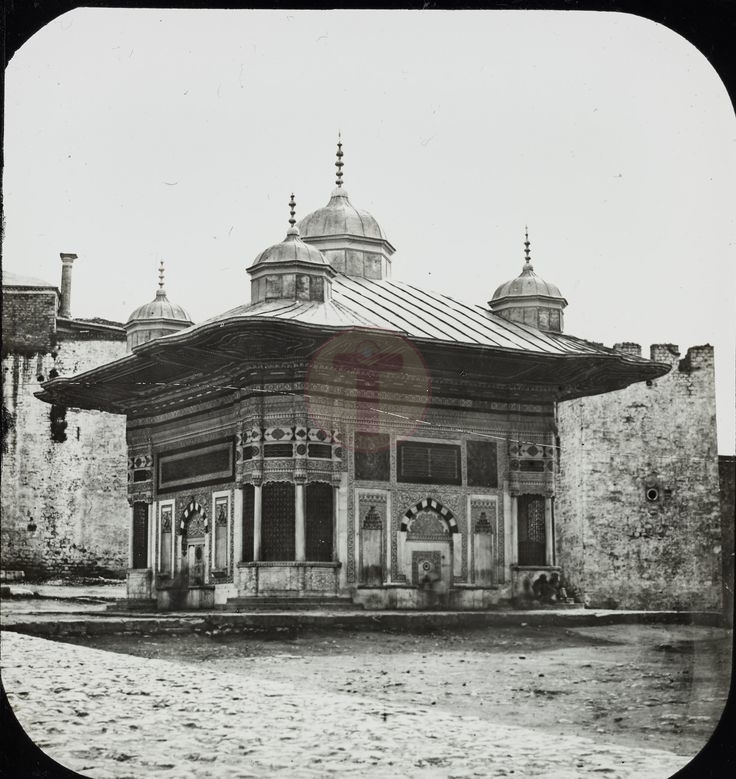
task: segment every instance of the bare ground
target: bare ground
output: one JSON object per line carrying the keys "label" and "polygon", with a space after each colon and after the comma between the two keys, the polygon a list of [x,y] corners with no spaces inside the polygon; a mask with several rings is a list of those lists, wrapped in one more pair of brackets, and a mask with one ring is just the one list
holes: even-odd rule
{"label": "bare ground", "polygon": [[421,709],[427,707],[487,719],[489,728],[496,722],[532,728],[552,734],[574,734],[634,747],[654,747],[693,757],[706,744],[720,717],[728,694],[731,663],[731,633],[723,629],[686,626],[633,625],[580,628],[534,627],[521,623],[516,627],[444,630],[419,634],[378,631],[305,632],[292,638],[255,639],[229,633],[152,636],[104,636],[67,641],[105,650],[196,665],[231,673],[290,683],[305,690],[346,693]]}

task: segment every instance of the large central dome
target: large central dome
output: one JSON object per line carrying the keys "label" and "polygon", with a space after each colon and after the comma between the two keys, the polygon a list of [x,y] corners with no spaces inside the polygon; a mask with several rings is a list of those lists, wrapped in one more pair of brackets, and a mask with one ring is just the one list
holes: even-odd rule
{"label": "large central dome", "polygon": [[350,201],[346,190],[339,186],[333,190],[330,200],[326,206],[315,211],[305,217],[297,224],[302,238],[332,236],[355,236],[382,240],[386,240],[385,236],[376,219],[366,211],[355,208]]}
{"label": "large central dome", "polygon": [[357,208],[350,202],[347,191],[342,186],[343,153],[341,140],[337,143],[337,186],[333,191],[327,205],[305,216],[298,224],[299,233],[305,243],[311,244],[320,250],[334,269],[351,276],[375,279],[382,279],[390,276],[391,258],[395,250],[374,217],[366,211]]}

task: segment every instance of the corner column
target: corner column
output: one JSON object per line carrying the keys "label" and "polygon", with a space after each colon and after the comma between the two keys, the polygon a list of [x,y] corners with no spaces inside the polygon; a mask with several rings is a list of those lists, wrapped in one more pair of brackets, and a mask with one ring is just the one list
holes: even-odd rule
{"label": "corner column", "polygon": [[545,497],[545,537],[546,545],[545,558],[547,566],[553,566],[555,563],[553,526],[552,515],[552,497]]}
{"label": "corner column", "polygon": [[511,539],[511,554],[510,561],[512,565],[518,565],[518,496],[512,494],[511,499],[511,531],[510,535]]}
{"label": "corner column", "polygon": [[332,487],[333,507],[333,517],[332,515],[333,531],[332,535],[333,543],[332,554],[331,558],[334,563],[339,560],[338,550],[338,514],[339,510],[338,506],[340,497],[339,486],[333,483]]}
{"label": "corner column", "polygon": [[256,562],[261,560],[262,511],[262,482],[254,480],[253,484],[254,490],[254,507],[253,530],[253,558]]}
{"label": "corner column", "polygon": [[128,568],[133,569],[134,541],[134,506],[132,502],[128,502],[130,506],[129,511],[129,523],[128,546]]}
{"label": "corner column", "polygon": [[148,540],[147,561],[147,567],[156,570],[156,538],[155,505],[149,502],[147,505],[147,536]]}
{"label": "corner column", "polygon": [[242,560],[243,532],[243,485],[237,485],[234,491],[233,502],[233,546],[230,561],[235,565]]}
{"label": "corner column", "polygon": [[305,480],[297,478],[295,481],[295,558],[297,562],[302,562],[306,560],[306,531],[305,508]]}

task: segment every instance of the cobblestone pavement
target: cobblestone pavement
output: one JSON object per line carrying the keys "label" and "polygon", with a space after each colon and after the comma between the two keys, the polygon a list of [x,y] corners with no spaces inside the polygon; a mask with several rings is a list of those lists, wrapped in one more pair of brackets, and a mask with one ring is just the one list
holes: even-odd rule
{"label": "cobblestone pavement", "polygon": [[545,777],[549,779],[598,776],[652,779],[671,776],[688,761],[664,750],[626,747],[572,735],[556,735],[420,706],[409,706],[362,696],[324,692],[317,695],[307,687],[186,665],[119,654],[7,632],[2,633],[3,680],[11,705],[28,735],[53,759],[92,779],[156,777],[183,779],[206,777],[317,777],[339,775],[366,777]]}

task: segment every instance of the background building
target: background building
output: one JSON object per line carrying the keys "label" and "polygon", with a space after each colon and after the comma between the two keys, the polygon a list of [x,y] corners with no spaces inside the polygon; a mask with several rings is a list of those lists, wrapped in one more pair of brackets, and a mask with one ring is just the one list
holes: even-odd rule
{"label": "background building", "polygon": [[71,376],[125,355],[126,337],[122,325],[102,319],[74,319],[71,314],[72,267],[77,255],[62,254],[62,288],[40,280],[4,272],[2,286],[2,364],[3,372],[1,569],[21,571],[30,579],[74,575],[123,576],[127,566],[126,477],[125,418],[118,415],[40,403],[34,395],[42,382],[57,376]]}
{"label": "background building", "polygon": [[[713,347],[692,346],[683,357],[675,344],[652,345],[650,359],[671,364],[668,374],[615,392],[559,403],[557,415],[560,457],[556,528],[558,549],[570,587],[595,607],[639,609],[720,609],[722,596],[722,545],[727,559],[734,543],[727,531],[734,517],[721,513],[716,432]],[[623,353],[641,355],[640,345],[625,342],[614,347]]]}

